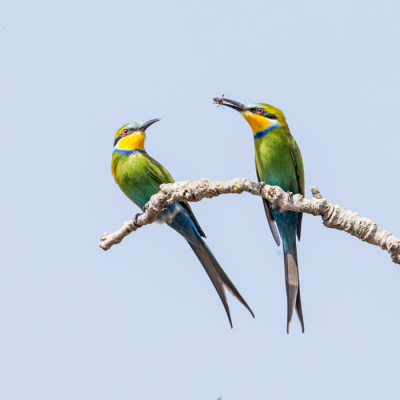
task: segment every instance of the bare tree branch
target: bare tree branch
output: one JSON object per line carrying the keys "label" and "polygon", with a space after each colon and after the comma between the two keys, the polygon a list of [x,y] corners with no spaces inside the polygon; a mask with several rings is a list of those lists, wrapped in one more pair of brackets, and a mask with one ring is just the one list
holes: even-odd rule
{"label": "bare tree branch", "polygon": [[400,240],[370,220],[362,217],[356,213],[336,205],[331,204],[321,196],[320,192],[313,186],[312,191],[313,198],[309,200],[298,194],[287,193],[277,186],[270,186],[263,183],[258,184],[247,178],[216,182],[206,179],[195,181],[176,182],[171,184],[164,184],[160,186],[160,192],[152,196],[149,202],[145,205],[144,212],[136,215],[134,219],[124,223],[123,227],[113,233],[104,233],[100,239],[100,247],[104,250],[110,249],[113,245],[121,242],[123,238],[142,226],[153,223],[163,209],[166,203],[170,204],[176,201],[183,201],[196,202],[206,198],[216,197],[222,194],[239,194],[246,192],[263,197],[272,203],[278,205],[283,209],[321,216],[326,227],[345,231],[362,240],[388,251],[394,263],[400,264]]}

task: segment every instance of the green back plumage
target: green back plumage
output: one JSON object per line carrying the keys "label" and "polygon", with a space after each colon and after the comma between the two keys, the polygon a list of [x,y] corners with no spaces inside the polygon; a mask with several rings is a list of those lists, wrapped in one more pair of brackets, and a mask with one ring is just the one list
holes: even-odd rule
{"label": "green back plumage", "polygon": [[116,182],[129,199],[142,209],[149,200],[151,196],[159,191],[160,183],[171,183],[175,181],[164,167],[146,153],[137,152],[129,155],[122,154],[114,150],[112,158],[112,172]]}
{"label": "green back plumage", "polygon": [[[114,150],[112,158],[112,173],[116,182],[127,197],[133,201],[138,206],[142,209],[146,203],[150,200],[151,196],[159,192],[159,188],[161,184],[175,182],[167,169],[145,152],[138,152],[128,155]],[[201,236],[206,237],[197,220],[188,202],[179,202],[186,209],[199,232]]]}

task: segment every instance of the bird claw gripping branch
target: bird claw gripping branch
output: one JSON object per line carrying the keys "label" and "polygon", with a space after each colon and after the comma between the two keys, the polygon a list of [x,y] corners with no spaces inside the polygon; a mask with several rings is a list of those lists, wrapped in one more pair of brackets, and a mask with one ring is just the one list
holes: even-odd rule
{"label": "bird claw gripping branch", "polygon": [[261,194],[262,192],[262,191],[266,185],[264,182],[260,182],[257,186],[257,187],[260,192]]}
{"label": "bird claw gripping branch", "polygon": [[[138,218],[141,214],[142,213],[138,213],[138,215],[137,213],[133,219],[133,224],[137,227],[141,227],[140,223],[139,225],[138,222]],[[145,208],[147,207],[144,207],[143,210],[143,212],[146,212]]]}

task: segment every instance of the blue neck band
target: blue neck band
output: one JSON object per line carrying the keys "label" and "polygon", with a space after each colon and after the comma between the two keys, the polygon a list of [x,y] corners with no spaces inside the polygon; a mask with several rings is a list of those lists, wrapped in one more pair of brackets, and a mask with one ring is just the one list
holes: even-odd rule
{"label": "blue neck band", "polygon": [[142,153],[147,154],[145,150],[135,149],[131,150],[127,150],[121,149],[115,148],[117,149],[114,149],[115,152],[128,156],[135,153]]}
{"label": "blue neck band", "polygon": [[271,125],[266,129],[262,131],[258,132],[253,136],[254,138],[254,140],[261,138],[268,134],[269,132],[277,127],[277,125]]}

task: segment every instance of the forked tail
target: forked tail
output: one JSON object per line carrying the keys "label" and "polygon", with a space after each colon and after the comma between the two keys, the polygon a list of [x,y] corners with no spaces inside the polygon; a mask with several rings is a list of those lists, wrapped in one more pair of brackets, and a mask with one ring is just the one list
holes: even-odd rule
{"label": "forked tail", "polygon": [[301,303],[300,290],[299,279],[298,264],[296,243],[294,243],[294,246],[291,252],[289,253],[284,250],[285,276],[286,283],[287,301],[288,310],[287,317],[287,333],[289,333],[290,325],[292,318],[294,309],[296,309],[302,328],[302,332],[304,333],[304,323],[302,310]]}
{"label": "forked tail", "polygon": [[231,327],[233,327],[229,308],[224,287],[228,289],[248,310],[254,318],[255,317],[252,311],[248,305],[224,271],[204,241],[199,236],[199,245],[198,247],[189,242],[188,242],[194,252],[203,266],[218,293],[226,311]]}

